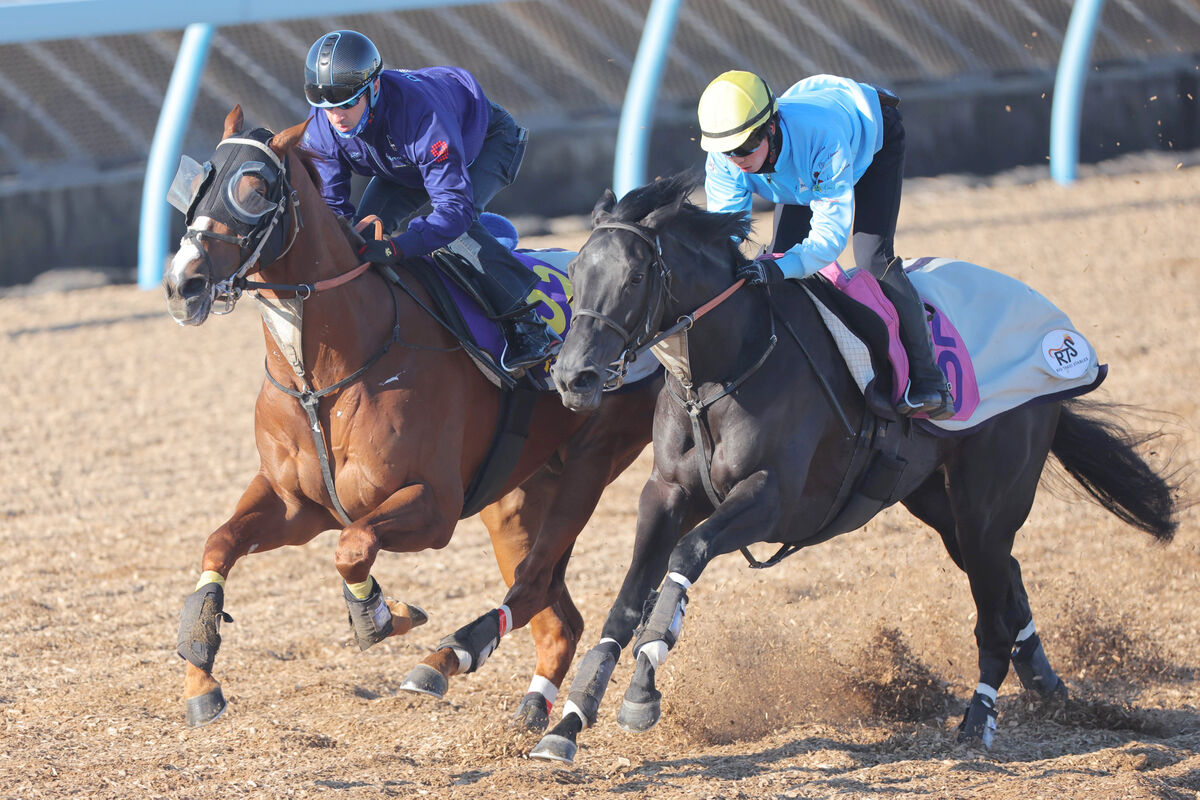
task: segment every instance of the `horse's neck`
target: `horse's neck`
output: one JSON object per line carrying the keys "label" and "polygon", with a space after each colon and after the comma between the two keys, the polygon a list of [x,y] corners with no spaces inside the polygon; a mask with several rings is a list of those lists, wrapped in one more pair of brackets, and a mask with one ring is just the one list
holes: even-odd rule
{"label": "horse's neck", "polygon": [[[743,287],[711,311],[688,331],[688,347],[692,378],[695,384],[730,381],[737,378],[740,372],[752,366],[769,344],[770,328],[770,310],[762,298],[754,295],[760,290]],[[696,310],[690,308],[681,311],[678,316]]]}
{"label": "horse's neck", "polygon": [[[306,299],[266,299],[262,304],[268,359],[275,361],[279,369],[298,374],[302,372],[311,385],[318,387],[334,383],[357,369],[381,347],[393,324],[394,314],[390,298],[378,275],[364,274],[344,284],[315,292]],[[261,270],[259,276],[264,282],[288,285],[314,284],[343,275],[359,265],[342,230],[318,196],[301,202],[301,209],[312,208],[292,246],[284,256]]]}

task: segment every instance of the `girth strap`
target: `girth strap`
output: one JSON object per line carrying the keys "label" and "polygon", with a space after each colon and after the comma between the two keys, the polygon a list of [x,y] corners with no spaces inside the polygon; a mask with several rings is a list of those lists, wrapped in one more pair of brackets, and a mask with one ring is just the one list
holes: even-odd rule
{"label": "girth strap", "polygon": [[866,409],[862,421],[862,426],[854,444],[854,450],[837,492],[821,525],[813,535],[802,540],[783,544],[776,553],[764,562],[757,561],[746,547],[740,548],[752,569],[770,568],[798,550],[829,540],[834,537],[860,528],[893,501],[893,494],[908,463],[898,452],[913,427],[907,422],[889,422]]}
{"label": "girth strap", "polygon": [[464,503],[460,518],[472,516],[496,499],[519,460],[528,437],[534,409],[540,395],[538,391],[519,386],[515,389],[502,391],[496,431],[485,457],[465,493]]}

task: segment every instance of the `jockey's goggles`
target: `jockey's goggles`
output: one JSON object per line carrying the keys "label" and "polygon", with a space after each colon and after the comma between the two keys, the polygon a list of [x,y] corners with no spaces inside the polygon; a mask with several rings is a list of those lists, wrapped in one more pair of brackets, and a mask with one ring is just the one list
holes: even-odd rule
{"label": "jockey's goggles", "polygon": [[360,87],[353,87],[338,85],[322,85],[306,84],[305,89],[305,94],[310,106],[322,108],[348,109],[354,106],[365,92],[370,88],[372,82],[368,82]]}
{"label": "jockey's goggles", "polygon": [[767,125],[762,125],[757,129],[739,146],[731,150],[723,152],[725,156],[731,157],[742,158],[750,155],[758,149],[767,133]]}

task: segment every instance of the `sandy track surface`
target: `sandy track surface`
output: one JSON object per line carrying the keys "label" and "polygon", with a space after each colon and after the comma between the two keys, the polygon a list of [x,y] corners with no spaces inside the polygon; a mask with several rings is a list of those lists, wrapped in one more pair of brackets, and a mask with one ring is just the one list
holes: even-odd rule
{"label": "sandy track surface", "polygon": [[[231,797],[810,798],[822,797],[1200,798],[1200,540],[1195,509],[1185,513],[1177,541],[1163,548],[1076,496],[1042,493],[1016,547],[1046,650],[1074,694],[1066,707],[1046,708],[1019,692],[1014,675],[1000,692],[1000,733],[988,754],[955,746],[953,730],[977,678],[969,590],[934,534],[898,509],[766,572],[751,572],[737,555],[717,560],[693,590],[682,641],[661,672],[665,719],[647,735],[620,732],[614,714],[631,671],[628,657],[619,665],[599,725],[583,733],[575,768],[560,770],[522,757],[538,738],[504,727],[534,666],[528,633],[511,634],[479,674],[456,679],[442,703],[398,691],[406,672],[446,633],[497,604],[504,593],[481,524],[467,519],[444,551],[380,556],[374,573],[388,592],[427,608],[432,624],[360,654],[350,641],[329,532],[306,546],[247,557],[228,580],[226,609],[233,615],[215,668],[231,706],[215,724],[193,731],[183,725],[182,662],[174,653],[176,614],[198,575],[202,542],[227,515],[258,464],[251,437],[251,406],[262,379],[262,336],[252,304],[194,330],[175,327],[159,295],[125,286],[1,298],[0,430],[0,797],[227,798]],[[1097,397],[1157,409],[1175,438],[1154,457],[1185,466],[1198,458],[1200,274],[1200,169],[1155,165],[1143,171],[1087,178],[1066,189],[1049,183],[928,181],[908,192],[897,242],[903,255],[948,255],[1006,271],[1054,299],[1093,342],[1112,373]],[[584,648],[592,645],[627,562],[648,452],[609,491],[575,550],[568,584],[587,621]],[[583,234],[524,242],[579,246]]]}

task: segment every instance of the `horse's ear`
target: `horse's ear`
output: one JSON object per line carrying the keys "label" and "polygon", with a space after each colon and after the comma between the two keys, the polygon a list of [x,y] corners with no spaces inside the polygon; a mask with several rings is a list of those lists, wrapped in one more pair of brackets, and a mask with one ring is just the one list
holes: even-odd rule
{"label": "horse's ear", "polygon": [[609,215],[617,202],[616,194],[608,187],[593,208],[591,220],[593,227]]}
{"label": "horse's ear", "polygon": [[238,135],[243,131],[244,121],[243,113],[239,103],[232,108],[225,120],[223,138],[228,138]]}
{"label": "horse's ear", "polygon": [[282,159],[301,139],[312,117],[308,117],[301,123],[274,135],[268,143],[269,147]]}

